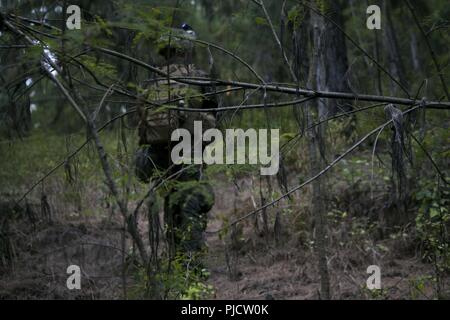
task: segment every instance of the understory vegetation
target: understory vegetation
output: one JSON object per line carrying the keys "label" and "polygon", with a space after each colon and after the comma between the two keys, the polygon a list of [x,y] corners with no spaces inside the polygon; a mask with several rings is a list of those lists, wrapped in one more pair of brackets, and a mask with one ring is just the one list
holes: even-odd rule
{"label": "understory vegetation", "polygon": [[[382,10],[382,30],[369,30],[366,26],[366,4],[358,1],[231,0],[217,1],[70,1],[82,7],[82,29],[66,30],[66,1],[0,1],[0,193],[0,299],[450,299],[450,143],[450,84],[450,3],[446,1],[375,1]],[[215,113],[218,129],[280,129],[280,165],[277,175],[263,177],[257,164],[208,165],[202,173],[214,191],[215,204],[208,214],[205,248],[199,252],[171,254],[164,215],[164,199],[175,186],[179,189],[203,182],[178,181],[165,170],[155,170],[149,183],[140,182],[135,174],[135,158],[138,145],[138,105],[160,112],[177,107],[179,102],[163,97],[148,89],[147,83],[165,78],[151,67],[166,68],[164,57],[158,55],[158,41],[187,20],[198,35],[193,61],[209,76],[187,78],[193,88],[211,87],[219,108],[230,107]],[[68,265],[81,266],[82,290],[67,290]],[[42,62],[43,50],[50,48],[56,54],[61,70],[55,78]],[[369,288],[367,268],[374,265],[381,269],[381,289]]]}

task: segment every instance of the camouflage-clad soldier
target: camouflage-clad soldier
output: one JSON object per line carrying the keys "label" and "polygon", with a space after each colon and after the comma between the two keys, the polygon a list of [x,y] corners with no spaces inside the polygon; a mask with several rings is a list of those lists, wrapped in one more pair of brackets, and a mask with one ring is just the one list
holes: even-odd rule
{"label": "camouflage-clad soldier", "polygon": [[[214,194],[212,188],[202,177],[203,165],[173,165],[170,155],[172,149],[177,142],[171,142],[171,133],[178,128],[184,128],[193,133],[193,127],[194,121],[201,121],[204,129],[215,127],[215,119],[213,114],[201,112],[168,111],[166,106],[175,106],[181,108],[212,108],[217,106],[215,100],[204,95],[209,90],[204,88],[197,89],[170,79],[188,77],[206,77],[206,73],[198,69],[191,63],[192,51],[192,41],[172,37],[161,41],[160,54],[168,60],[166,65],[159,69],[170,75],[165,79],[157,79],[145,90],[144,95],[153,101],[177,101],[159,109],[148,110],[143,107],[139,107],[139,149],[136,155],[136,174],[140,180],[148,182],[157,170],[169,170],[168,175],[178,172],[176,184],[169,191],[164,200],[164,217],[167,230],[166,235],[172,250],[187,252],[200,251],[204,245],[204,239],[203,235],[207,224],[207,214],[214,202]],[[183,36],[195,37],[194,31],[184,23],[181,31]]]}

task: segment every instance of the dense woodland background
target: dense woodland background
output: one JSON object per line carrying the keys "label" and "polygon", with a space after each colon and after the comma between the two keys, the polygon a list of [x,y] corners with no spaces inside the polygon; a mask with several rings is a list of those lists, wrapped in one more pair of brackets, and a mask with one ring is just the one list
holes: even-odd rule
{"label": "dense woodland background", "polygon": [[[443,0],[366,1],[222,0],[52,1],[0,0],[0,298],[5,299],[215,299],[450,299],[449,202],[450,2]],[[219,128],[280,128],[282,161],[278,176],[261,177],[257,165],[211,165],[206,173],[216,193],[216,203],[210,214],[207,233],[208,247],[201,270],[192,269],[185,257],[168,259],[162,218],[148,215],[148,197],[163,197],[172,181],[163,176],[146,185],[134,177],[133,159],[137,144],[136,103],[147,82],[160,76],[151,69],[165,64],[158,52],[158,39],[186,21],[199,35],[195,47],[194,64],[211,74],[209,79],[192,79],[193,86],[214,86],[219,107],[229,107],[218,114]],[[66,6],[77,3],[82,9],[82,30],[66,30]],[[66,289],[66,267],[74,263],[82,268],[82,290]],[[379,5],[382,15],[381,30],[368,30],[366,8],[373,3]],[[368,265],[380,266],[382,289],[370,291],[366,286]],[[49,51],[57,57],[57,76],[41,60]],[[150,108],[158,107],[149,98],[145,103]]]}

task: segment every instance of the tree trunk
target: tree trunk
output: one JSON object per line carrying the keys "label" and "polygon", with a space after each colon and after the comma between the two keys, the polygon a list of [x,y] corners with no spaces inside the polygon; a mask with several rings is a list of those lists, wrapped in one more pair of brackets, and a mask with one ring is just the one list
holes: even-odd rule
{"label": "tree trunk", "polygon": [[[318,45],[316,48],[319,53],[318,66],[319,71],[317,75],[317,81],[318,89],[325,90],[341,92],[350,92],[350,90],[347,79],[348,64],[346,43],[346,39],[342,31],[327,19],[318,15],[316,18],[318,27],[320,30],[320,38],[314,38]],[[343,21],[341,12],[345,8],[340,1],[326,1],[325,7],[329,10],[323,13],[343,29]],[[333,115],[339,112],[343,112],[351,110],[351,105],[347,102],[340,100],[331,101],[327,100],[324,105],[328,110],[319,110],[320,115],[328,116]]]}
{"label": "tree trunk", "polygon": [[[308,87],[320,90],[326,88],[330,76],[338,76],[340,68],[330,73],[331,68],[326,68],[326,59],[336,54],[326,47],[322,41],[327,41],[329,29],[325,27],[324,18],[312,12],[310,19],[311,33],[312,37],[311,42],[312,50],[313,54],[309,70]],[[320,196],[326,192],[326,186],[324,178],[320,177],[313,182],[312,187],[313,196],[312,199],[312,211],[314,216],[315,234],[315,245],[318,257],[318,265],[321,282],[320,287],[320,298],[326,300],[331,298],[329,277],[326,254],[326,232],[325,205]],[[310,170],[313,175],[319,172],[324,163],[325,150],[323,142],[324,132],[324,127],[321,125],[316,128],[308,132]],[[329,113],[325,99],[317,99],[318,105],[316,106],[312,103],[308,103],[307,122],[308,128],[314,121],[314,114],[316,114],[318,119],[322,119],[328,117]]]}
{"label": "tree trunk", "polygon": [[[384,31],[385,33],[384,37],[385,41],[385,45],[387,49],[387,54],[389,66],[389,70],[393,77],[399,81],[404,87],[408,88],[406,81],[405,73],[402,59],[399,50],[398,42],[393,23],[392,19],[391,14],[392,7],[388,1],[383,1],[383,10],[386,16],[386,21]],[[400,92],[398,85],[391,81],[390,91],[391,95],[396,95]]]}

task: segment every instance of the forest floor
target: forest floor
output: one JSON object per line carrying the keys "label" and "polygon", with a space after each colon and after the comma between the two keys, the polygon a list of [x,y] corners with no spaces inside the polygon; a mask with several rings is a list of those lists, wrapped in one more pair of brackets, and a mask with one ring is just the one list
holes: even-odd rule
{"label": "forest floor", "polygon": [[[217,235],[210,235],[208,239],[209,251],[207,266],[211,273],[209,282],[215,289],[214,299],[319,299],[319,282],[318,263],[313,251],[295,245],[295,241],[279,244],[267,244],[262,238],[257,245],[247,243],[237,254],[233,262],[234,266],[230,268],[227,264],[225,244]],[[381,271],[382,291],[376,290],[372,292],[365,288],[367,278],[371,275],[366,272],[367,268],[371,263],[363,263],[370,260],[362,258],[367,255],[363,252],[349,254],[348,249],[332,251],[329,261],[329,269],[333,299],[367,299],[371,298],[394,299],[430,299],[433,295],[433,291],[431,279],[433,275],[430,265],[424,264],[419,257],[395,249],[388,255],[379,260]],[[385,241],[391,248],[396,246],[391,242]],[[362,248],[355,248],[358,252]]]}
{"label": "forest floor", "polygon": [[[123,284],[127,284],[127,296],[133,298],[136,290],[136,278],[130,273],[124,277],[120,219],[113,217],[110,208],[102,208],[96,215],[84,216],[66,213],[48,223],[45,217],[35,217],[24,214],[2,229],[7,231],[2,235],[10,236],[9,250],[14,259],[6,261],[4,255],[0,260],[0,299],[119,299],[123,297]],[[204,260],[210,275],[207,281],[214,289],[213,299],[319,299],[319,277],[317,262],[310,235],[315,231],[309,228],[305,212],[294,203],[288,216],[282,214],[280,222],[283,229],[276,238],[273,233],[273,215],[279,208],[268,210],[270,231],[268,237],[255,230],[254,221],[245,221],[234,231],[225,235],[215,232],[225,224],[225,217],[242,216],[256,206],[253,185],[244,179],[238,191],[232,184],[216,186],[216,204],[210,214],[207,236],[208,253]],[[425,263],[417,253],[419,244],[411,239],[407,228],[379,239],[369,236],[368,227],[363,217],[346,218],[345,224],[331,216],[329,227],[328,265],[333,299],[432,299],[434,290],[433,277],[433,266]],[[66,290],[66,267],[71,264],[81,265],[83,280],[82,290]],[[366,289],[367,267],[374,264],[380,266],[382,290],[371,291]],[[142,234],[145,234],[145,221],[141,220]],[[4,213],[9,208],[0,208]],[[307,196],[306,192],[300,196]]]}
{"label": "forest floor", "polygon": [[[228,200],[228,205],[222,201],[218,201],[211,214],[208,230],[207,242],[209,248],[207,260],[207,266],[211,274],[209,282],[215,289],[214,299],[320,299],[318,264],[314,250],[301,235],[295,233],[295,228],[290,228],[288,222],[284,220],[284,233],[282,239],[275,241],[273,235],[266,239],[256,232],[252,223],[247,222],[239,231],[238,238],[234,241],[215,232],[223,226],[223,212],[234,211]],[[330,274],[332,299],[429,299],[433,297],[433,269],[431,265],[424,263],[418,253],[417,243],[408,238],[405,229],[399,237],[392,236],[385,239],[374,240],[362,231],[362,237],[343,236],[341,231],[335,228],[330,231],[331,239],[328,249],[328,265]],[[377,264],[381,271],[381,282],[382,290],[369,291],[366,287],[366,280],[371,275],[367,273],[367,266]],[[248,193],[241,192],[234,207],[243,208],[242,198],[249,200]],[[220,194],[234,194],[231,188]],[[347,239],[347,243],[342,243],[342,238]],[[239,212],[241,216],[247,212]],[[337,241],[335,237],[339,237],[341,241]]]}

